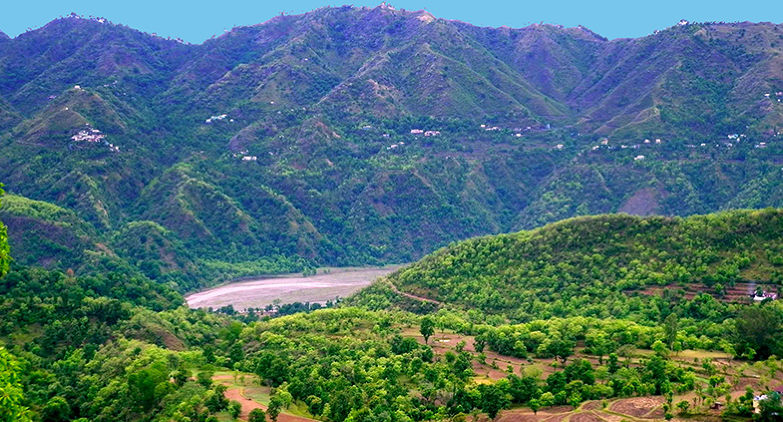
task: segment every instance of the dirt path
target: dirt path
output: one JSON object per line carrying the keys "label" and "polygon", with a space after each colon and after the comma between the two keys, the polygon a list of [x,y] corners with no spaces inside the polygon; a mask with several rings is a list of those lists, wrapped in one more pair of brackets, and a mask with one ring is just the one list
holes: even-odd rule
{"label": "dirt path", "polygon": [[[244,396],[241,388],[231,388],[225,391],[225,397],[230,400],[234,400],[240,403],[242,408],[239,419],[246,420],[250,412],[255,409],[261,409],[267,412],[267,406],[265,406]],[[312,422],[315,420],[283,413],[280,413],[278,417],[278,422]]]}
{"label": "dirt path", "polygon": [[442,302],[432,299],[403,292],[398,289],[397,286],[390,282],[389,283],[393,292],[399,295],[407,297],[415,300],[422,301],[435,304],[442,307]]}

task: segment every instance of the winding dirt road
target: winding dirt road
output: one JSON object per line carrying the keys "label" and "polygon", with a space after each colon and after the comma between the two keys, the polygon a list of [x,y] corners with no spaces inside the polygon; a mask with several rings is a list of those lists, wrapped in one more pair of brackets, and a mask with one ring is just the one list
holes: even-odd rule
{"label": "winding dirt road", "polygon": [[403,292],[398,289],[397,286],[390,282],[389,283],[393,292],[399,295],[412,299],[420,301],[432,303],[441,306],[442,302],[432,299]]}

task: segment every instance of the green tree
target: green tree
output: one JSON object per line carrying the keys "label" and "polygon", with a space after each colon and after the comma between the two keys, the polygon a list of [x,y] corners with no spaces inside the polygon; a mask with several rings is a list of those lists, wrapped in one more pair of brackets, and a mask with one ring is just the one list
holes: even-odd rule
{"label": "green tree", "polygon": [[237,401],[233,400],[229,403],[228,409],[229,415],[230,415],[232,419],[237,419],[241,413],[241,405],[242,404]]}
{"label": "green tree", "polygon": [[651,345],[651,350],[655,351],[656,355],[660,356],[664,358],[668,357],[669,353],[669,349],[667,347],[662,341],[658,340]]}
{"label": "green tree", "polygon": [[216,384],[214,389],[205,402],[205,406],[213,413],[216,413],[227,408],[229,404],[228,400],[225,396],[226,386],[222,384]]}
{"label": "green tree", "polygon": [[553,356],[561,359],[564,364],[567,360],[567,358],[573,354],[574,342],[560,338],[556,338],[549,343],[546,349],[547,353]]}
{"label": "green tree", "polygon": [[750,349],[754,350],[756,356],[761,359],[765,359],[773,354],[780,355],[783,350],[783,339],[778,334],[783,327],[782,318],[773,306],[763,305],[757,306],[749,306],[742,309],[735,321],[735,326],[734,337],[737,344],[737,350],[746,352]]}
{"label": "green tree", "polygon": [[481,353],[483,352],[485,347],[487,343],[486,338],[484,334],[480,334],[475,337],[474,342],[474,348],[476,352]]}
{"label": "green tree", "polygon": [[248,422],[266,422],[266,416],[265,412],[261,409],[254,409],[249,412],[248,418]]}
{"label": "green tree", "polygon": [[158,361],[148,367],[140,369],[128,375],[129,396],[132,401],[146,411],[150,410],[162,396],[168,392],[157,386],[168,383],[168,376],[169,372],[166,366],[163,362]]}
{"label": "green tree", "polygon": [[285,405],[283,397],[279,394],[275,394],[270,398],[270,402],[267,410],[267,414],[272,421],[276,422],[279,415]]}
{"label": "green tree", "polygon": [[212,384],[212,380],[213,372],[209,371],[202,371],[197,374],[197,382],[207,388],[211,387]]}
{"label": "green tree", "polygon": [[435,328],[435,324],[433,320],[429,316],[425,316],[421,321],[420,326],[420,332],[425,340],[426,345],[430,336],[434,334]]}
{"label": "green tree", "polygon": [[680,415],[685,415],[687,414],[690,407],[690,403],[686,400],[679,401],[676,406],[679,410]]}
{"label": "green tree", "polygon": [[673,349],[674,342],[676,341],[679,325],[679,321],[677,316],[675,313],[671,313],[665,318],[664,323],[664,335],[666,340],[666,344],[670,350]]}
{"label": "green tree", "polygon": [[585,344],[589,349],[592,354],[598,356],[599,364],[603,364],[603,356],[607,353],[609,346],[609,341],[605,332],[600,330],[589,330],[585,337]]}
{"label": "green tree", "polygon": [[[7,230],[5,226],[0,221],[0,277],[4,276],[8,271],[11,258],[10,257],[10,250],[7,238]],[[3,186],[0,182],[0,197],[4,196]],[[2,201],[0,201],[0,205],[2,205]]]}
{"label": "green tree", "polygon": [[537,412],[541,407],[541,403],[537,399],[533,399],[528,402],[528,407],[534,412],[534,416]]}
{"label": "green tree", "polygon": [[183,386],[187,382],[188,378],[188,371],[183,368],[170,372],[170,378],[174,380],[175,385],[179,387]]}
{"label": "green tree", "polygon": [[555,399],[554,395],[550,392],[544,392],[538,400],[541,407],[545,407],[552,406],[554,405],[556,400]]}
{"label": "green tree", "polygon": [[43,422],[62,422],[70,420],[71,409],[64,397],[56,396],[51,398],[41,410],[41,414]]}
{"label": "green tree", "polygon": [[615,353],[610,353],[608,357],[608,363],[607,368],[609,373],[613,374],[619,370],[620,368],[619,359],[617,354]]}
{"label": "green tree", "polygon": [[21,405],[23,397],[23,391],[20,377],[18,372],[19,368],[16,359],[2,347],[0,347],[0,422],[30,422],[30,417],[27,408]]}
{"label": "green tree", "polygon": [[511,395],[514,402],[523,404],[531,401],[534,397],[538,397],[540,394],[540,388],[538,384],[538,378],[526,376],[521,377],[513,374],[508,376],[509,384],[509,392]]}
{"label": "green tree", "polygon": [[487,413],[490,419],[494,419],[497,415],[499,411],[509,406],[510,404],[505,392],[496,384],[480,384],[478,388],[480,395],[480,406],[482,410]]}

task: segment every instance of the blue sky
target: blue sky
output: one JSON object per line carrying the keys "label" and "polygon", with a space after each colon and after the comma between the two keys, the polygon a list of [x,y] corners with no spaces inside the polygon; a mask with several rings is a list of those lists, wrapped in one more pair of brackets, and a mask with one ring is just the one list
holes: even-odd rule
{"label": "blue sky", "polygon": [[[680,19],[695,21],[767,21],[777,23],[783,23],[783,0],[593,0],[483,0],[479,1],[439,0],[402,0],[389,2],[395,7],[411,10],[426,9],[437,17],[461,20],[478,26],[502,26],[519,27],[541,22],[570,26],[583,25],[607,38],[638,37],[672,25]],[[334,0],[292,0],[280,1],[258,0],[175,1],[169,0],[34,0],[18,1],[4,0],[0,20],[0,30],[13,37],[31,28],[37,28],[59,16],[74,13],[99,16],[147,32],[154,32],[162,36],[179,37],[193,43],[199,43],[234,26],[260,23],[283,12],[289,14],[305,12],[319,7],[352,4],[356,6],[377,6],[381,1],[361,1],[341,3]]]}

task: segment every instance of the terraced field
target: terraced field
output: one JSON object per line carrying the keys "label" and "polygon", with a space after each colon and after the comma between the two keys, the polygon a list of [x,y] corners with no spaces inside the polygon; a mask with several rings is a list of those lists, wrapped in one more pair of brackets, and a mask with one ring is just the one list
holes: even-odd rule
{"label": "terraced field", "polygon": [[[546,407],[534,412],[524,406],[501,411],[495,422],[532,422],[536,421],[557,422],[643,422],[664,421],[663,405],[666,399],[661,396],[646,396],[587,401],[577,407],[567,406]],[[735,399],[744,393],[747,386],[757,390],[769,387],[780,388],[777,371],[771,379],[762,366],[748,366],[740,371],[732,363],[732,357],[726,353],[695,350],[684,350],[671,357],[679,367],[695,369],[699,377],[708,377],[700,363],[707,358],[716,365],[719,374],[731,379],[742,380],[729,394]],[[473,366],[476,383],[490,383],[507,377],[510,369],[514,374],[537,373],[545,378],[555,372],[560,363],[553,359],[542,359],[538,358],[522,359],[502,355],[485,349],[483,364],[474,359]],[[463,349],[478,357],[474,347],[474,337],[458,334],[448,330],[436,332],[428,341],[437,355],[444,355],[449,351],[453,351],[464,341]],[[674,421],[721,421],[720,410],[706,409],[701,405],[686,416],[675,412]],[[622,358],[625,365],[636,366],[651,355],[652,351],[637,349]],[[595,367],[600,366],[597,357],[586,353],[584,347],[578,345],[573,359],[579,358],[588,360]],[[696,408],[698,398],[695,392],[675,394],[674,403],[685,400]],[[418,343],[425,344],[424,340],[416,328],[405,328],[401,334],[417,338]],[[489,421],[485,418],[478,420]]]}

